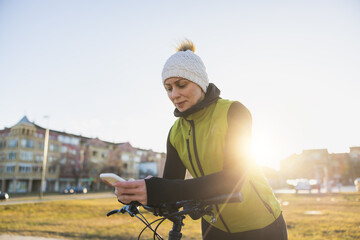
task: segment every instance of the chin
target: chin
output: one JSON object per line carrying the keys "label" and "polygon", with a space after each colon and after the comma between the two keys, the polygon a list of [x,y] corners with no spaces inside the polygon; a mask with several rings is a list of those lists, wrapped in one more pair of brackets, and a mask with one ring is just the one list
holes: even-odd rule
{"label": "chin", "polygon": [[183,112],[187,110],[189,108],[179,108],[181,109],[177,108],[179,112]]}

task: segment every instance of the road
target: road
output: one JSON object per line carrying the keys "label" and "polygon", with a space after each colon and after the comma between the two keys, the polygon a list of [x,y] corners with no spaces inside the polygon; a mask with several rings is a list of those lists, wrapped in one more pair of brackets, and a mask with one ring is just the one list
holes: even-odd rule
{"label": "road", "polygon": [[55,201],[64,200],[85,199],[91,199],[108,198],[115,197],[113,193],[109,192],[105,192],[107,193],[97,193],[77,194],[68,194],[54,195],[44,196],[41,200],[38,196],[26,197],[21,197],[11,198],[11,194],[9,199],[5,201],[0,201],[0,206],[3,205],[21,204],[34,203],[44,202]]}
{"label": "road", "polygon": [[12,235],[4,234],[2,235],[0,235],[0,240],[66,240],[64,239],[51,238],[39,237],[23,236]]}
{"label": "road", "polygon": [[[342,192],[340,193],[352,192],[356,192],[356,189],[354,185],[349,185],[351,186],[344,186],[340,187],[340,189],[337,187],[333,187],[331,191],[333,193],[337,193]],[[295,191],[294,189],[290,189],[286,188],[287,189],[274,189],[274,193],[295,193]],[[325,188],[322,188],[321,191],[321,193],[327,193]],[[308,191],[302,190],[298,192],[301,193],[309,193]],[[312,192],[310,193],[318,193],[318,191],[314,189],[310,191]]]}

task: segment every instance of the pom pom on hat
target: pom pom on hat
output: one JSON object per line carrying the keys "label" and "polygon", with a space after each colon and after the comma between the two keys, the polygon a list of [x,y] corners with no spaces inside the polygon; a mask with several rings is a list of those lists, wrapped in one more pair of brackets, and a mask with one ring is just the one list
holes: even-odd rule
{"label": "pom pom on hat", "polygon": [[189,40],[184,40],[177,49],[177,52],[171,56],[166,62],[163,69],[162,74],[162,81],[164,85],[165,80],[172,77],[181,77],[193,82],[200,86],[204,92],[206,92],[209,82],[205,66],[200,57],[194,53],[195,51],[195,47],[193,43]]}

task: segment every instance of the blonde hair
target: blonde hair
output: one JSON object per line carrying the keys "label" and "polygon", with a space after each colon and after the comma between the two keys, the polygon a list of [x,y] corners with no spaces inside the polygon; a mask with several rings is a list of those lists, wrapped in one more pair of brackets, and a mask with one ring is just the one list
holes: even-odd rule
{"label": "blonde hair", "polygon": [[185,39],[183,40],[177,44],[176,49],[177,52],[190,50],[191,51],[195,53],[196,48],[195,47],[194,43],[190,40],[189,39]]}

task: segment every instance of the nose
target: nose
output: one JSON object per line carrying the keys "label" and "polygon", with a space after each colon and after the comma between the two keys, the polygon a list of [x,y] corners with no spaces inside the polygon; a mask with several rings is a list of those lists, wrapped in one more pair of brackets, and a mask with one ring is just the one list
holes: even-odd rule
{"label": "nose", "polygon": [[177,88],[173,88],[171,94],[171,98],[174,99],[178,98],[180,96],[179,91]]}

